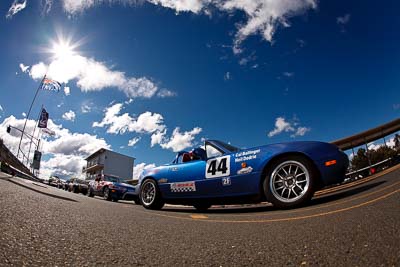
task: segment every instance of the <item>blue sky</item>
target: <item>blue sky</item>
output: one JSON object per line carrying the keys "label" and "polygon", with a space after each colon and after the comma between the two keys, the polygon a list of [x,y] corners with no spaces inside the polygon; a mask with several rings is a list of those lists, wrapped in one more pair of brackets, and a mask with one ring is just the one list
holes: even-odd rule
{"label": "blue sky", "polygon": [[[81,170],[84,157],[102,146],[137,158],[136,163],[141,168],[149,164],[161,164],[171,161],[175,151],[200,144],[203,138],[220,139],[242,147],[297,140],[311,140],[332,141],[371,128],[399,117],[400,111],[399,82],[400,49],[399,34],[400,18],[396,12],[400,6],[396,1],[382,1],[378,4],[374,1],[338,1],[288,0],[282,1],[218,0],[168,1],[164,0],[132,1],[86,1],[82,0],[42,1],[23,0],[19,1],[0,1],[0,33],[2,37],[0,53],[0,77],[2,81],[0,93],[0,135],[14,152],[19,141],[17,132],[7,135],[4,127],[9,124],[21,126],[44,70],[56,80],[63,83],[63,89],[59,93],[40,91],[30,117],[35,120],[42,104],[48,110],[51,120],[49,127],[57,133],[55,137],[43,137],[43,151],[42,174],[74,175]],[[33,131],[33,120],[27,127]]]}

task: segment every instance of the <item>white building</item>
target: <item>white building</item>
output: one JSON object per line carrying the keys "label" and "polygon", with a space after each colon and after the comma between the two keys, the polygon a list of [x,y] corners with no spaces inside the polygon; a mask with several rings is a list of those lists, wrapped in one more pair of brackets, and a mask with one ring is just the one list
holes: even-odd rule
{"label": "white building", "polygon": [[95,178],[97,174],[102,174],[106,175],[115,176],[125,180],[129,180],[132,179],[134,162],[135,158],[117,153],[106,149],[102,148],[86,158],[87,166],[83,168],[83,173],[86,173],[86,179],[91,180]]}

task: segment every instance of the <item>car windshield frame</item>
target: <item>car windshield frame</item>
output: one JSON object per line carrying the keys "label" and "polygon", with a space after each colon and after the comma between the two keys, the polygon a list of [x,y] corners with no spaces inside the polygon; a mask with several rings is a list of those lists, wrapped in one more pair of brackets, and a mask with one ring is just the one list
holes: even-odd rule
{"label": "car windshield frame", "polygon": [[104,180],[110,182],[117,183],[121,183],[121,179],[117,177],[106,175],[104,175]]}
{"label": "car windshield frame", "polygon": [[241,150],[241,149],[230,144],[226,143],[222,141],[216,140],[209,140],[205,142],[205,146],[207,145],[211,145],[216,148],[222,152],[224,152],[224,154],[229,153],[233,153],[238,151]]}

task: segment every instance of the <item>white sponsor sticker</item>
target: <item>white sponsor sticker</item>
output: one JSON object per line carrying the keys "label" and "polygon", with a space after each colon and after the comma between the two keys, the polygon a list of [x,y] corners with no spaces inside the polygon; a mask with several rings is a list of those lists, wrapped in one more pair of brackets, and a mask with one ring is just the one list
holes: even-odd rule
{"label": "white sponsor sticker", "polygon": [[257,158],[257,155],[262,151],[259,149],[255,150],[253,150],[243,151],[235,154],[235,161],[236,163],[239,162],[252,160]]}
{"label": "white sponsor sticker", "polygon": [[250,166],[243,168],[238,171],[237,174],[245,174],[249,173],[253,171],[253,168]]}
{"label": "white sponsor sticker", "polygon": [[170,188],[171,192],[192,192],[196,191],[195,181],[187,181],[187,182],[183,182],[173,183],[170,184]]}

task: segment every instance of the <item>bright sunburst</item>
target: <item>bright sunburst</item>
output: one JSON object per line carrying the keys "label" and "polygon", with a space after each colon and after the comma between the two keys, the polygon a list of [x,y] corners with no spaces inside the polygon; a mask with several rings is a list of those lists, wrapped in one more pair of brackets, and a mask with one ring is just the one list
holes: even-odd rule
{"label": "bright sunburst", "polygon": [[74,55],[75,51],[74,52],[74,47],[67,42],[63,40],[59,40],[57,43],[53,43],[53,46],[51,50],[51,53],[53,53],[54,57],[58,59],[63,58],[69,57],[73,55]]}
{"label": "bright sunburst", "polygon": [[79,51],[76,50],[82,45],[83,41],[84,40],[74,41],[73,42],[72,37],[70,37],[63,35],[59,30],[55,39],[51,40],[49,45],[47,48],[43,49],[46,53],[50,53],[51,54],[53,59],[62,59],[69,58],[75,55],[79,55]]}

